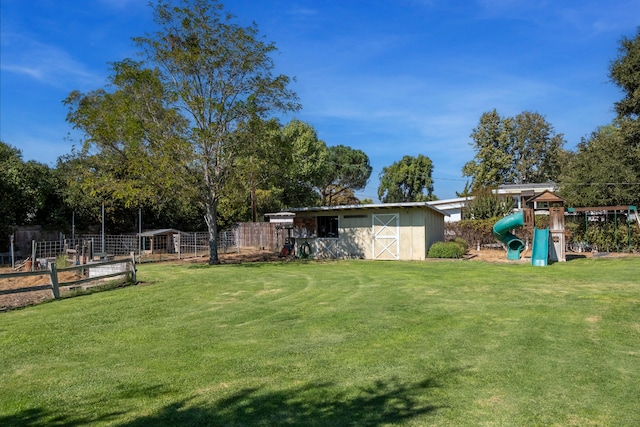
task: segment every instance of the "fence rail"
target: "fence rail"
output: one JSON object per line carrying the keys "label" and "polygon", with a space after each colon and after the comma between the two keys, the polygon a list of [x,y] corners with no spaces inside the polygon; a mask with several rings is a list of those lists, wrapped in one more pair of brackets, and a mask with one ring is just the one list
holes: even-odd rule
{"label": "fence rail", "polygon": [[[61,296],[61,289],[68,291],[76,289],[79,285],[91,282],[102,281],[109,278],[121,277],[126,275],[132,282],[136,283],[136,263],[135,258],[132,254],[129,258],[109,261],[96,262],[88,264],[57,269],[56,263],[52,262],[47,270],[13,273],[6,273],[0,274],[0,280],[6,279],[15,281],[17,284],[10,287],[0,287],[0,296],[47,290],[51,290],[53,299],[59,299]],[[41,284],[25,286],[21,284],[27,278],[35,276],[48,276],[51,281],[47,284]],[[61,281],[60,273],[67,272],[81,269],[83,278],[70,281]]]}

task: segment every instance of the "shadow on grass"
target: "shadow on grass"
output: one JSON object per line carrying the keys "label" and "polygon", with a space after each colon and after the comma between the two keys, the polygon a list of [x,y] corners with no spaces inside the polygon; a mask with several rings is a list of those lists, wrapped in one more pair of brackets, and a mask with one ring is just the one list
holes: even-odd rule
{"label": "shadow on grass", "polygon": [[99,416],[78,418],[62,415],[58,415],[41,408],[34,408],[25,410],[17,414],[5,416],[0,416],[0,425],[7,427],[23,427],[27,426],[31,427],[60,426],[70,427],[91,425],[116,419],[119,416],[123,415],[123,413],[113,413]]}
{"label": "shadow on grass", "polygon": [[434,380],[429,379],[418,383],[404,384],[396,380],[386,382],[378,381],[365,388],[357,389],[354,396],[333,391],[331,383],[312,384],[297,388],[278,391],[269,391],[259,388],[244,389],[230,396],[207,405],[197,404],[191,399],[176,402],[163,408],[157,413],[119,425],[123,427],[133,427],[167,425],[208,425],[323,426],[331,425],[342,426],[377,426],[398,423],[433,412],[439,408],[427,402],[428,390],[439,386]]}
{"label": "shadow on grass", "polygon": [[[118,423],[118,419],[126,415],[122,412],[103,414],[90,417],[77,417],[56,413],[40,408],[28,409],[18,414],[0,417],[0,426],[78,426],[104,423],[126,427],[159,426],[250,426],[258,425],[271,426],[377,426],[398,423],[432,413],[441,407],[430,403],[429,391],[440,386],[433,378],[414,383],[403,383],[397,380],[377,381],[367,387],[338,392],[332,383],[316,383],[284,390],[272,391],[261,388],[249,388],[241,390],[227,397],[205,404],[197,402],[199,398],[184,399],[170,404],[151,415],[140,417],[126,423]],[[163,394],[163,387],[158,386],[150,389],[129,391],[121,394],[123,399],[135,399],[141,392],[144,396]]]}

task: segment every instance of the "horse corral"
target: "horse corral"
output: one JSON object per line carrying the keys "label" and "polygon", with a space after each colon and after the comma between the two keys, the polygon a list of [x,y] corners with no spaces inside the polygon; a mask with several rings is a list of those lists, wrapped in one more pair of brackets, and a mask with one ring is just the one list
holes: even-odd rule
{"label": "horse corral", "polygon": [[[4,278],[0,279],[0,312],[36,304],[53,299],[49,270],[41,270],[41,274],[32,276]],[[219,255],[221,262],[227,264],[233,264],[249,262],[261,262],[274,261],[279,259],[276,253],[268,250],[244,249],[236,252]],[[60,289],[63,293],[75,290],[81,287],[76,285],[66,286],[65,283],[81,280],[85,277],[80,271],[62,271],[58,273],[58,278],[61,284]],[[203,257],[183,260],[172,260],[168,262],[181,263],[206,263],[208,258]],[[16,273],[11,267],[0,268],[0,274]],[[82,285],[83,289],[102,285],[98,282],[92,284]],[[19,291],[26,288],[34,288],[27,292]]]}

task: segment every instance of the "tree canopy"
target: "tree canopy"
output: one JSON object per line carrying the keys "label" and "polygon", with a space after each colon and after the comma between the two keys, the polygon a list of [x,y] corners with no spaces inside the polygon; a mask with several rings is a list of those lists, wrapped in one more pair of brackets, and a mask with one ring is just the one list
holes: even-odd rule
{"label": "tree canopy", "polygon": [[428,157],[420,154],[417,156],[405,156],[399,161],[394,163],[388,167],[384,167],[380,175],[380,184],[378,188],[378,197],[384,203],[413,202],[430,201],[435,199],[432,175],[433,167],[432,160]]}
{"label": "tree canopy", "polygon": [[599,128],[588,137],[578,144],[577,151],[572,157],[562,176],[561,183],[561,192],[563,196],[571,206],[602,206],[625,205],[631,204],[637,197],[639,185],[630,185],[638,180],[636,160],[619,127],[614,124]]}
{"label": "tree canopy", "polygon": [[113,74],[110,78],[110,91],[100,89],[84,94],[74,90],[63,102],[70,108],[66,120],[84,133],[85,137],[80,152],[76,153],[77,161],[72,163],[76,168],[69,177],[78,182],[83,193],[105,199],[112,199],[123,203],[125,207],[154,203],[161,207],[166,195],[179,184],[183,188],[193,188],[194,181],[181,182],[193,177],[189,168],[189,147],[183,137],[188,123],[175,108],[170,107],[171,98],[160,81],[158,72],[142,68],[142,64],[129,60],[112,64]]}
{"label": "tree canopy", "polygon": [[189,120],[190,126],[186,138],[191,145],[192,162],[199,167],[201,196],[205,207],[205,217],[209,232],[210,264],[219,264],[217,252],[217,225],[218,205],[226,187],[238,150],[233,135],[241,124],[257,116],[264,117],[274,111],[294,111],[299,109],[296,94],[288,88],[291,79],[284,75],[273,75],[274,63],[270,55],[276,51],[275,44],[262,42],[256,24],[246,27],[238,25],[232,15],[224,11],[224,6],[216,0],[182,0],[182,6],[174,6],[164,0],[158,0],[154,7],[154,19],[159,28],[157,32],[133,39],[150,62],[158,67],[160,79]]}
{"label": "tree canopy", "polygon": [[619,56],[611,63],[610,70],[610,77],[613,82],[621,88],[624,94],[624,98],[615,103],[615,108],[619,117],[625,117],[636,120],[640,118],[640,27],[638,27],[634,38],[623,37],[618,50]]}
{"label": "tree canopy", "polygon": [[611,81],[620,87],[624,95],[623,99],[615,103],[616,119],[612,124],[600,127],[578,145],[577,151],[569,163],[563,175],[561,190],[564,197],[574,206],[633,205],[640,203],[640,27],[633,38],[623,38],[620,43],[618,57],[611,63],[610,74]]}
{"label": "tree canopy", "polygon": [[495,109],[482,115],[478,126],[474,128],[470,136],[472,140],[471,144],[476,153],[474,159],[466,163],[462,168],[463,176],[472,178],[471,191],[487,187],[493,187],[503,184],[541,183],[557,180],[568,155],[563,149],[564,142],[562,134],[556,134],[553,128],[541,114],[533,112],[523,112],[512,118],[502,118]]}
{"label": "tree canopy", "polygon": [[0,251],[5,251],[8,246],[6,237],[13,233],[14,227],[19,225],[44,224],[51,227],[64,225],[65,206],[60,196],[61,184],[55,171],[44,164],[33,161],[22,161],[22,151],[0,140],[0,203],[0,237]]}
{"label": "tree canopy", "polygon": [[341,145],[337,145],[328,147],[327,165],[320,189],[323,205],[328,206],[343,204],[352,204],[355,198],[353,190],[360,190],[365,187],[372,171],[368,157],[364,151]]}
{"label": "tree canopy", "polygon": [[245,27],[239,25],[218,0],[182,0],[176,5],[164,0],[159,0],[152,5],[157,31],[133,39],[147,62],[142,63],[126,60],[115,64],[112,82],[116,90],[111,92],[101,89],[84,95],[74,91],[66,101],[70,108],[68,120],[88,135],[87,140],[94,151],[85,148],[82,153],[85,161],[104,159],[110,167],[90,169],[84,177],[95,193],[104,192],[129,204],[155,196],[147,184],[152,183],[171,191],[197,192],[198,196],[192,198],[201,202],[209,234],[210,264],[218,264],[217,246],[218,206],[227,189],[235,167],[242,165],[237,160],[247,152],[242,146],[249,139],[241,137],[257,119],[262,119],[274,112],[296,111],[299,107],[296,94],[288,88],[291,80],[287,75],[273,75],[274,63],[271,56],[276,50],[274,44],[264,42],[255,24]]}

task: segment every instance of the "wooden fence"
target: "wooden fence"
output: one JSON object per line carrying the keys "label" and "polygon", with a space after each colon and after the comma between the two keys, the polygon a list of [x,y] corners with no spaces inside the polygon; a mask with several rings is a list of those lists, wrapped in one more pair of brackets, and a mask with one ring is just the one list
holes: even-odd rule
{"label": "wooden fence", "polygon": [[[0,274],[0,280],[5,279],[13,279],[19,281],[23,278],[27,278],[33,276],[42,276],[49,275],[50,279],[50,283],[41,285],[9,288],[0,287],[0,296],[5,295],[47,290],[51,290],[53,298],[58,299],[60,298],[61,289],[68,291],[74,290],[89,282],[94,282],[126,275],[134,283],[136,283],[136,269],[135,258],[132,253],[131,258],[84,264],[58,269],[55,262],[49,263],[49,270]],[[82,278],[77,280],[62,282],[59,279],[60,273],[80,270]]]}
{"label": "wooden fence", "polygon": [[266,249],[274,251],[278,249],[278,246],[282,244],[277,233],[276,223],[262,222],[255,223],[239,223],[236,229],[236,243],[239,248],[246,248],[250,247],[262,249]]}

